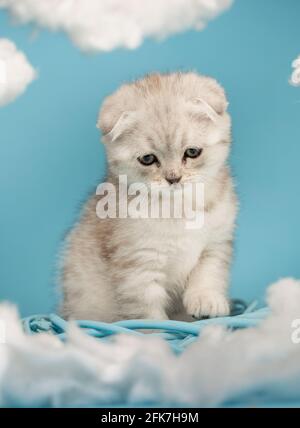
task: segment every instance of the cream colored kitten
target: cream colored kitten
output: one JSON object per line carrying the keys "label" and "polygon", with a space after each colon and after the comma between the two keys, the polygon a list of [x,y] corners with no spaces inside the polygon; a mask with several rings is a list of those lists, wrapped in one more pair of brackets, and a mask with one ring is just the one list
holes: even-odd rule
{"label": "cream colored kitten", "polygon": [[62,282],[64,296],[62,312],[65,317],[111,321],[132,318],[162,319],[180,317],[182,312],[195,317],[229,315],[229,304],[227,295],[229,267],[231,260],[233,234],[237,204],[230,172],[226,163],[231,144],[230,118],[226,110],[227,104],[224,92],[215,80],[192,73],[176,73],[167,75],[153,74],[133,83],[124,85],[105,100],[100,113],[98,124],[104,135],[108,161],[108,172],[107,181],[117,185],[120,175],[127,177],[128,185],[135,182],[164,187],[175,188],[180,184],[200,182],[204,184],[204,207],[196,205],[196,209],[204,209],[204,224],[202,228],[190,229],[186,228],[186,218],[99,218],[96,213],[99,196],[92,197],[87,203],[80,220],[69,235],[64,256]]}

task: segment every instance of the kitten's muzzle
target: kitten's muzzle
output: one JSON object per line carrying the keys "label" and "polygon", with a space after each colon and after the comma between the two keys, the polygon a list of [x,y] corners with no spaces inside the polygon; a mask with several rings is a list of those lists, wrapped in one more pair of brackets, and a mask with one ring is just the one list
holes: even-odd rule
{"label": "kitten's muzzle", "polygon": [[165,178],[167,182],[171,185],[174,184],[179,183],[182,177],[183,176],[176,176],[170,175],[172,176],[166,176]]}

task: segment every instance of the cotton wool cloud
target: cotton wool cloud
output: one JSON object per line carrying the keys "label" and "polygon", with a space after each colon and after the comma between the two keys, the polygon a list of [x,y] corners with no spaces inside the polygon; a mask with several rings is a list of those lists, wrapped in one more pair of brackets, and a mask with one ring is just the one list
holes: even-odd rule
{"label": "cotton wool cloud", "polygon": [[290,81],[290,83],[294,86],[300,86],[300,54],[299,57],[293,61],[292,65],[293,71]]}
{"label": "cotton wool cloud", "polygon": [[158,1],[148,0],[50,0],[0,0],[0,8],[5,8],[21,23],[31,22],[41,27],[56,31],[65,31],[74,43],[83,51],[110,51],[119,47],[124,47],[132,49],[137,48],[146,37],[163,38],[169,35],[193,28],[201,31],[208,22],[230,7],[234,0],[162,0]]}
{"label": "cotton wool cloud", "polygon": [[13,101],[24,92],[27,87],[36,77],[36,72],[25,56],[23,52],[19,51],[13,42],[7,39],[0,38],[0,107],[5,105]]}

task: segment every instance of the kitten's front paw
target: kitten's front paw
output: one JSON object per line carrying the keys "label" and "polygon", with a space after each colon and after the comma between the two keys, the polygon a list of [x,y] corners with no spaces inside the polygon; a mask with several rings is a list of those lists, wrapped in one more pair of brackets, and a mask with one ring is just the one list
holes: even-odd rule
{"label": "kitten's front paw", "polygon": [[196,318],[207,317],[211,317],[228,316],[230,312],[230,307],[228,299],[221,293],[217,291],[213,290],[205,289],[199,290],[187,289],[184,295],[183,302],[185,307],[188,314]]}

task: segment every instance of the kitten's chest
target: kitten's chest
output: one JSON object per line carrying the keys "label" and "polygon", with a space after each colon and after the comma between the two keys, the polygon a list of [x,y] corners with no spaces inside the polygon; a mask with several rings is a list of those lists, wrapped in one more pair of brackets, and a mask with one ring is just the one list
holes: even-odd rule
{"label": "kitten's chest", "polygon": [[156,246],[158,254],[158,260],[160,260],[160,268],[166,275],[166,279],[168,283],[182,285],[185,283],[187,277],[196,264],[205,246],[207,232],[202,229],[190,230],[180,226],[167,229],[165,228],[161,233],[153,234],[153,238],[156,242]]}
{"label": "kitten's chest", "polygon": [[170,248],[169,255],[166,267],[168,282],[173,283],[180,285],[184,285],[188,276],[197,263],[200,257],[204,247],[204,238],[203,234],[194,232],[194,234],[185,233],[180,237],[174,241],[174,245],[171,250]]}

